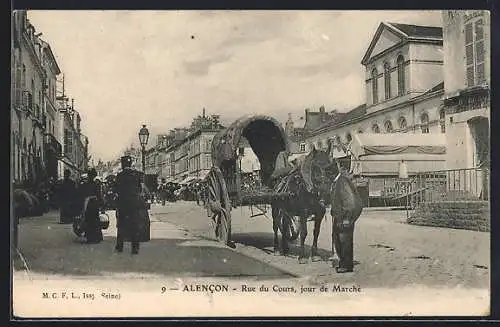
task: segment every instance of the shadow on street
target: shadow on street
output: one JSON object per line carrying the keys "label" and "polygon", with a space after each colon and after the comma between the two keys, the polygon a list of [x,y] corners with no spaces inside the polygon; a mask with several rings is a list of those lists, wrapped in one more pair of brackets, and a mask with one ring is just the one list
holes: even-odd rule
{"label": "shadow on street", "polygon": [[[44,224],[34,225],[28,223],[20,227],[20,250],[28,266],[29,271],[36,273],[78,276],[103,276],[116,274],[161,275],[188,277],[255,277],[259,279],[288,278],[295,276],[282,270],[222,246],[216,242],[195,237],[189,236],[181,231],[175,231],[178,235],[166,238],[156,237],[145,243],[141,243],[139,255],[131,255],[130,243],[125,243],[124,251],[120,254],[114,251],[116,237],[111,235],[111,230],[105,234],[104,241],[99,244],[81,244],[71,230],[71,225]],[[13,262],[15,270],[25,270],[25,263],[17,257]]]}

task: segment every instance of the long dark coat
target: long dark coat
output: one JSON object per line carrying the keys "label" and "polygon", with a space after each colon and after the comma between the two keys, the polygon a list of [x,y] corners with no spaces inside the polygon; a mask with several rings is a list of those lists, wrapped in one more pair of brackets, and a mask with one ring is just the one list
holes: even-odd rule
{"label": "long dark coat", "polygon": [[60,218],[61,222],[68,223],[72,223],[74,218],[78,213],[78,200],[77,187],[76,182],[71,179],[64,179],[60,185],[58,190],[58,194],[60,211]]}
{"label": "long dark coat", "polygon": [[[88,242],[99,242],[103,240],[103,236],[99,218],[99,214],[103,204],[101,187],[94,181],[89,181],[82,184],[78,187],[79,207],[83,214],[84,218],[83,231]],[[89,199],[86,204],[87,197]]]}
{"label": "long dark coat", "polygon": [[146,242],[150,240],[150,222],[146,204],[144,197],[142,196],[141,177],[139,172],[129,168],[126,168],[117,175],[116,180],[117,206],[116,212],[117,218],[117,225],[118,233],[124,241],[131,242]]}

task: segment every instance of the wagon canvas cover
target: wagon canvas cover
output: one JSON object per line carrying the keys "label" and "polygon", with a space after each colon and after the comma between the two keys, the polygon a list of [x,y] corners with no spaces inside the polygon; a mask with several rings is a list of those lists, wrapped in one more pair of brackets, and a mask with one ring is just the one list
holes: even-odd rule
{"label": "wagon canvas cover", "polygon": [[271,176],[275,170],[278,157],[281,152],[288,152],[288,145],[286,135],[281,124],[275,119],[269,116],[261,115],[253,115],[249,116],[244,116],[234,121],[231,125],[214,136],[212,143],[212,161],[214,166],[222,167],[223,162],[237,160],[237,152],[242,138],[246,139],[255,154],[259,160],[260,164],[262,182],[266,185],[269,185],[271,181]]}

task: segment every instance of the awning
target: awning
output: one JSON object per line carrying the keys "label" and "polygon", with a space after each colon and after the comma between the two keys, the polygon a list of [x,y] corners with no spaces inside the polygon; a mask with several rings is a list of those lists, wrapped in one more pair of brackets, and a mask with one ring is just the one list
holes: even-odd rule
{"label": "awning", "polygon": [[197,178],[201,179],[199,180],[204,180],[208,175],[210,171],[211,170],[205,170],[201,172],[200,172],[198,177]]}
{"label": "awning", "polygon": [[178,184],[184,185],[188,184],[193,181],[197,179],[197,177],[189,176],[187,177]]}
{"label": "awning", "polygon": [[441,170],[445,170],[446,142],[444,134],[412,134],[408,133],[388,134],[377,134],[368,133],[354,135],[351,150],[353,154],[351,158],[351,168],[356,175],[371,176],[383,175],[387,176],[391,175],[398,176],[400,165],[402,161],[406,162],[408,174],[413,174],[423,172]]}

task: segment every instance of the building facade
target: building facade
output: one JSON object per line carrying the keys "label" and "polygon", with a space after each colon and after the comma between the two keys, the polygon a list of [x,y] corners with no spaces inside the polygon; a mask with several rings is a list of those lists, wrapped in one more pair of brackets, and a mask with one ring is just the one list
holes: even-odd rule
{"label": "building facade", "polygon": [[490,15],[489,11],[465,10],[449,10],[442,13],[444,40],[444,74],[445,88],[443,105],[446,111],[447,169],[464,169],[490,166],[490,128],[491,44],[491,30]]}
{"label": "building facade", "polygon": [[380,24],[361,62],[365,70],[365,103],[358,106],[345,113],[338,113],[336,118],[329,121],[307,134],[306,147],[308,151],[314,147],[326,150],[328,143],[328,139],[333,139],[340,143],[350,143],[355,133],[444,133],[446,129],[444,121],[445,113],[441,100],[444,91],[443,74],[443,40],[441,27],[419,26],[384,22]]}
{"label": "building facade", "polygon": [[74,104],[68,105],[68,99],[64,96],[60,96],[58,101],[59,105],[59,136],[62,141],[62,154],[59,160],[58,171],[59,169],[59,178],[64,177],[64,170],[68,169],[72,172],[72,176],[77,177],[88,169],[88,146],[89,142],[87,137],[82,133],[81,126],[81,117],[78,111],[74,109]]}
{"label": "building facade", "polygon": [[43,64],[44,45],[34,27],[28,20],[26,11],[14,11],[12,19],[12,48],[11,69],[12,73],[11,80],[11,141],[12,145],[11,156],[11,162],[14,182],[26,184],[35,184],[44,177],[44,159],[45,123],[46,119],[44,108],[46,85],[46,74]]}
{"label": "building facade", "polygon": [[65,165],[77,174],[87,168],[88,139],[80,132],[80,115],[70,107],[66,98],[60,96],[58,88],[58,77],[61,71],[49,44],[41,38],[42,33],[38,33],[28,18],[28,13],[24,10],[13,11],[11,25],[12,36],[11,47],[11,169],[14,183],[31,187],[35,187],[49,178],[57,179],[62,177]]}
{"label": "building facade", "polygon": [[57,77],[61,72],[51,48],[47,42],[42,41],[43,49],[43,64],[46,74],[46,90],[44,94],[45,99],[44,103],[45,121],[45,149],[44,153],[46,170],[49,177],[55,180],[59,178],[58,171],[58,161],[62,154],[62,146],[60,140],[57,136],[60,123],[59,110],[56,97],[57,89]]}

